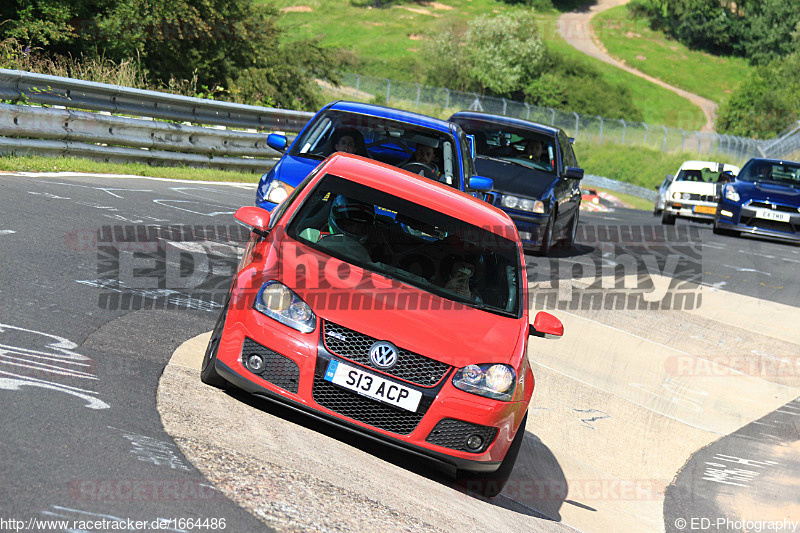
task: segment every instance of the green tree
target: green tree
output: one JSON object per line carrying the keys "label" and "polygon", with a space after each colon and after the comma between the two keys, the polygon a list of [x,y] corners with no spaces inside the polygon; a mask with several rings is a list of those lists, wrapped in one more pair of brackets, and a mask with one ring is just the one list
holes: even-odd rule
{"label": "green tree", "polygon": [[800,67],[800,52],[795,52],[784,57],[777,58],[768,64],[757,68],[743,82],[720,107],[716,125],[720,132],[749,137],[769,138],[774,136],[789,126],[800,117],[800,81],[795,77]]}
{"label": "green tree", "polygon": [[429,56],[433,58],[428,68],[427,75],[428,82],[435,85],[443,85],[453,89],[479,92],[499,96],[510,96],[523,91],[526,85],[540,74],[540,67],[544,57],[545,48],[536,28],[536,24],[532,11],[516,11],[495,16],[483,15],[469,22],[467,30],[460,34],[449,29],[433,37]]}

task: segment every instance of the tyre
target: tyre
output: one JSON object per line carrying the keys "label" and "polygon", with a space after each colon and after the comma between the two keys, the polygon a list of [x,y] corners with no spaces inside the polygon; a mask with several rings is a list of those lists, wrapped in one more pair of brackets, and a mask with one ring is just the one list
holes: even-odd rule
{"label": "tyre", "polygon": [[720,228],[717,223],[719,219],[715,218],[713,222],[712,229],[713,233],[718,235],[735,236],[739,233],[737,231]]}
{"label": "tyre", "polygon": [[456,478],[457,484],[472,493],[489,498],[497,496],[502,490],[506,484],[513,470],[524,437],[527,418],[527,411],[500,466],[495,472],[487,473],[480,473],[458,470]]}
{"label": "tyre", "polygon": [[552,246],[554,218],[555,213],[551,213],[546,224],[539,250],[539,255],[546,256],[550,254]]}
{"label": "tyre", "polygon": [[675,224],[676,216],[671,214],[666,210],[665,209],[662,213],[662,224],[667,225],[673,225]]}
{"label": "tyre", "polygon": [[227,385],[227,381],[216,371],[215,364],[217,357],[217,353],[230,302],[229,296],[224,307],[219,316],[213,331],[202,362],[201,371],[201,381],[206,384],[221,389],[225,389]]}
{"label": "tyre", "polygon": [[575,240],[576,238],[579,220],[579,210],[576,210],[572,220],[566,237],[562,240],[561,246],[565,249],[571,249],[574,245]]}

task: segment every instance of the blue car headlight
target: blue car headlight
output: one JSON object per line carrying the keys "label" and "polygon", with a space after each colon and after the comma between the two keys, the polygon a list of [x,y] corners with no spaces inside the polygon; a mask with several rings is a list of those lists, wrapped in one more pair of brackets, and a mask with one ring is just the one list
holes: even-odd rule
{"label": "blue car headlight", "polygon": [[512,401],[516,380],[515,371],[511,366],[503,364],[483,364],[477,365],[473,364],[459,369],[454,375],[452,382],[455,387],[466,392],[503,401]]}
{"label": "blue car headlight", "polygon": [[740,202],[740,196],[734,187],[729,185],[724,188],[724,194],[725,198],[731,201],[736,202]]}
{"label": "blue car headlight", "polygon": [[544,203],[540,200],[534,200],[525,198],[521,198],[511,195],[503,195],[501,199],[501,205],[506,208],[515,209],[543,214],[544,212]]}
{"label": "blue car headlight", "polygon": [[268,185],[264,197],[265,200],[272,203],[279,204],[284,200],[294,191],[295,187],[294,187],[274,178]]}
{"label": "blue car headlight", "polygon": [[309,333],[315,330],[316,324],[316,316],[308,305],[295,293],[285,285],[277,281],[269,281],[262,286],[255,298],[254,309],[286,325],[303,333]]}

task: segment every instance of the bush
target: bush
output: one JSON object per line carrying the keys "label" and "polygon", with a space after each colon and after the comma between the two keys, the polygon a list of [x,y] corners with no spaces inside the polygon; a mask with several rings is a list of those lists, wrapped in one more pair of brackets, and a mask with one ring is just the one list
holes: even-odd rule
{"label": "bush", "polygon": [[800,81],[795,77],[800,67],[800,51],[784,57],[776,59],[767,65],[754,70],[720,107],[716,124],[720,132],[749,137],[767,138],[776,136],[800,117]]}
{"label": "bush", "polygon": [[516,93],[521,93],[527,84],[539,75],[545,51],[544,45],[536,29],[535,19],[532,12],[517,11],[492,17],[484,15],[470,21],[465,32],[449,29],[432,36],[428,47],[427,56],[432,58],[426,73],[426,79],[429,84],[465,91],[473,91],[496,96],[511,97]]}

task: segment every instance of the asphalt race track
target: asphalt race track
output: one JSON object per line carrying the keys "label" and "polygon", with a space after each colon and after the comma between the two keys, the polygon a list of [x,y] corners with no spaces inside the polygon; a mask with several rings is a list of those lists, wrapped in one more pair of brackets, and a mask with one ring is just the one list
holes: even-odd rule
{"label": "asphalt race track", "polygon": [[253,204],[253,185],[74,175],[4,175],[0,175],[0,251],[3,269],[0,287],[1,519],[21,520],[21,530],[43,530],[39,520],[67,520],[58,530],[92,530],[84,521],[161,521],[167,531],[226,529],[230,531],[299,530],[685,531],[748,531],[759,521],[800,521],[800,286],[797,282],[800,247],[761,239],[716,236],[709,226],[681,222],[667,231],[651,213],[621,209],[608,213],[582,213],[578,247],[547,258],[527,256],[532,309],[552,312],[566,324],[563,340],[530,342],[536,385],[523,447],[511,481],[499,497],[486,501],[452,488],[447,471],[261,400],[201,385],[197,369],[247,232],[231,216],[238,206]]}

